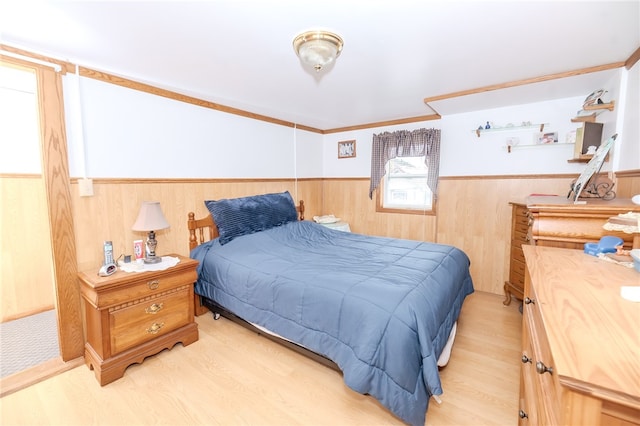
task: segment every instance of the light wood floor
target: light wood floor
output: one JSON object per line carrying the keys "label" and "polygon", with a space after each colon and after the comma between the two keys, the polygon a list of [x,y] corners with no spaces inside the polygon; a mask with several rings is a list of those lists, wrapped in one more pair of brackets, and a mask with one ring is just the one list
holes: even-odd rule
{"label": "light wood floor", "polygon": [[[130,366],[123,378],[104,387],[99,386],[90,370],[84,365],[4,397],[0,401],[1,425],[87,425],[91,424],[112,425],[164,424],[169,425],[397,425],[404,424],[372,398],[355,393],[345,386],[340,374],[224,319],[216,321],[208,314],[197,318],[201,340],[187,347],[178,344],[172,350],[147,358],[143,364]],[[459,322],[458,333],[449,365],[441,371],[444,393],[441,406],[431,399],[426,425],[513,425],[517,424],[521,322],[517,301],[504,308],[501,296],[476,292],[466,299]]]}

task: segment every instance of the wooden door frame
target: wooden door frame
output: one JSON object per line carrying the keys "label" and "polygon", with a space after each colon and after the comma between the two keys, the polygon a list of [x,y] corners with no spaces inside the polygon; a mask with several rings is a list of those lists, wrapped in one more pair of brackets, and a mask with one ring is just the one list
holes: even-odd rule
{"label": "wooden door frame", "polygon": [[67,142],[66,138],[64,114],[64,104],[61,74],[47,67],[38,67],[37,72],[41,138],[42,168],[45,185],[52,246],[53,264],[59,339],[61,355],[64,362],[83,356],[84,348],[84,337],[81,310],[81,300],[77,277],[77,258],[71,200]]}
{"label": "wooden door frame", "polygon": [[35,73],[38,87],[38,107],[40,127],[40,146],[43,178],[45,187],[52,253],[53,270],[60,351],[62,360],[66,362],[84,356],[84,336],[80,292],[77,277],[77,262],[74,225],[73,220],[68,161],[68,152],[65,127],[62,76],[65,72],[65,67],[58,71],[48,66],[6,56],[0,55],[0,60],[23,67]]}

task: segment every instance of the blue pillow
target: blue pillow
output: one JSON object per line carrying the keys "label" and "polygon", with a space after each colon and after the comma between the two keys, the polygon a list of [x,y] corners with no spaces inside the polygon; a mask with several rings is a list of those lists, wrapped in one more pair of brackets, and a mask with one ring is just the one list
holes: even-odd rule
{"label": "blue pillow", "polygon": [[298,220],[296,207],[289,192],[285,192],[260,195],[231,199],[213,200],[205,201],[205,205],[210,212],[218,228],[219,234],[219,241],[222,246],[237,237],[265,230]]}

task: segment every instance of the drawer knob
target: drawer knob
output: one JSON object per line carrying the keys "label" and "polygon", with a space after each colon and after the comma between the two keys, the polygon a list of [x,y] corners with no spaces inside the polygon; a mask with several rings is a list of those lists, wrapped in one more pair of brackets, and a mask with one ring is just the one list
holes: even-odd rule
{"label": "drawer knob", "polygon": [[164,325],[164,323],[155,323],[145,331],[148,333],[151,334],[157,334]]}
{"label": "drawer knob", "polygon": [[553,369],[552,367],[548,367],[543,363],[539,361],[536,364],[536,372],[540,374],[543,374],[548,372],[549,374],[553,374]]}
{"label": "drawer knob", "polygon": [[529,417],[528,416],[526,412],[522,410],[519,410],[519,416],[521,419],[525,419]]}
{"label": "drawer knob", "polygon": [[150,290],[154,290],[158,288],[159,286],[159,280],[151,280],[153,281],[148,281],[148,287]]}
{"label": "drawer knob", "polygon": [[527,357],[526,354],[523,354],[521,359],[522,363],[532,363],[532,362],[531,358]]}
{"label": "drawer knob", "polygon": [[155,303],[150,306],[146,308],[145,307],[145,312],[149,314],[155,314],[159,312],[163,307],[163,303],[158,304],[156,303]]}
{"label": "drawer knob", "polygon": [[532,299],[528,297],[525,297],[524,302],[526,304],[535,304],[535,301]]}

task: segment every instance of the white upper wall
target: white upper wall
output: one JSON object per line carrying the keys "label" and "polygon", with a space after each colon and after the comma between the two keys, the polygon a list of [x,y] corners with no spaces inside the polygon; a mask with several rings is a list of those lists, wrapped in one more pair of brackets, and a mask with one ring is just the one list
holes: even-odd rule
{"label": "white upper wall", "polygon": [[[453,176],[580,173],[586,168],[586,163],[570,163],[566,161],[574,157],[574,144],[565,144],[568,134],[583,124],[570,122],[581,108],[587,94],[584,96],[445,116],[440,120],[330,134],[324,137],[323,177],[366,177],[370,175],[371,142],[373,135],[384,131],[411,130],[422,128],[440,128],[442,132],[440,176]],[[620,69],[604,88],[608,92],[603,96],[604,102],[615,101],[615,108],[613,112],[605,110],[598,115],[597,122],[603,123],[603,140],[618,132],[618,137],[612,151],[611,160],[603,164],[602,171],[640,170],[640,62],[630,70]],[[558,144],[539,146],[534,145],[534,138],[538,132],[534,129],[519,129],[515,127],[523,122],[546,123],[545,131],[558,132]],[[337,159],[337,141],[356,139],[357,145],[357,158]],[[486,120],[503,127],[513,123],[514,128],[482,134],[479,139],[472,130],[481,125],[485,126]],[[505,146],[510,138],[517,138],[518,145],[509,153]]]}
{"label": "white upper wall", "polygon": [[[370,173],[371,143],[373,134],[389,131],[436,127],[442,130],[440,176],[455,176],[581,173],[585,163],[567,163],[573,157],[573,144],[566,144],[567,134],[582,124],[570,122],[581,107],[585,97],[565,99],[451,115],[438,120],[323,135],[234,115],[86,78],[80,78],[80,97],[75,75],[66,75],[64,84],[71,176],[101,178],[261,178],[368,177]],[[603,170],[632,170],[640,168],[638,149],[638,64],[626,79],[624,129],[617,129],[616,123],[621,117],[621,109],[619,79],[612,82],[604,99],[616,99],[616,110],[598,115],[598,121],[604,123],[603,139],[616,131],[627,134],[614,145],[613,161],[605,163]],[[536,129],[517,129],[522,122],[546,123],[544,132],[558,132],[558,144],[535,146]],[[356,158],[337,159],[337,141],[356,140]],[[473,130],[489,121],[498,127],[515,126],[507,130],[483,133],[479,139]],[[512,153],[507,151],[507,141],[517,137]]]}
{"label": "white upper wall", "polygon": [[[574,145],[566,143],[568,134],[583,124],[570,122],[584,102],[584,97],[579,97],[446,116],[439,120],[391,127],[362,130],[325,136],[324,177],[363,177],[370,176],[371,143],[373,135],[386,131],[411,130],[422,128],[441,128],[441,147],[440,176],[457,176],[582,173],[585,163],[568,163],[574,156]],[[545,123],[544,132],[557,132],[558,144],[537,145],[535,141],[539,133],[538,128],[518,128],[524,122],[535,124]],[[357,157],[353,159],[337,159],[337,141],[357,139]],[[606,111],[598,116],[598,122],[604,123],[603,138],[609,138],[615,131],[615,113]],[[478,138],[474,130],[481,126],[485,127],[487,120],[502,130],[482,133]],[[506,145],[510,139],[515,145],[509,153]],[[606,162],[602,171],[611,170],[611,162]],[[636,161],[634,168],[640,168],[640,161]]]}
{"label": "white upper wall", "polygon": [[[87,78],[80,78],[80,114],[76,113],[78,100],[76,76],[66,75],[64,82],[71,176],[83,176],[86,169],[86,177],[167,178],[271,178],[294,177],[296,168],[294,142],[294,129],[218,111]],[[82,117],[82,127],[77,124],[78,116]]]}
{"label": "white upper wall", "polygon": [[616,157],[617,162],[615,170],[632,170],[640,168],[640,61],[630,70],[622,72],[622,87],[626,86],[626,90],[623,90],[623,95],[620,100],[620,104],[618,122],[624,123],[621,129],[621,141],[624,147],[622,155]]}

